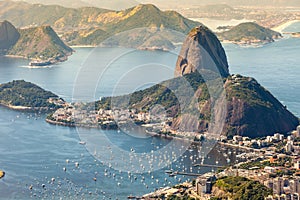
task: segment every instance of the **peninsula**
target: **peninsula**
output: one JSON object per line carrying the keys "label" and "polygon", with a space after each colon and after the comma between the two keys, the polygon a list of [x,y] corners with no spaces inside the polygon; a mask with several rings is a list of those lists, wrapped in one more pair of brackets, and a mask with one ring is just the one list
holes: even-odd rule
{"label": "peninsula", "polygon": [[[237,75],[229,75],[228,64],[225,52],[218,38],[207,27],[201,26],[192,30],[187,37],[178,58],[175,74],[176,78],[168,80],[144,90],[138,91],[128,95],[115,97],[107,97],[95,102],[87,104],[68,105],[55,111],[47,120],[52,123],[75,126],[84,126],[102,128],[118,128],[118,124],[128,124],[132,121],[137,124],[146,124],[149,129],[149,131],[172,136],[188,138],[192,139],[199,138],[207,133],[212,115],[217,118],[221,116],[220,108],[211,113],[213,99],[206,84],[206,81],[213,82],[219,79],[226,94],[226,111],[224,128],[222,133],[228,136],[241,135],[253,138],[271,135],[277,132],[286,133],[295,129],[299,123],[299,119],[290,112],[268,91],[259,84],[254,78]],[[196,95],[194,103],[187,106],[187,110],[190,115],[181,111],[182,107],[182,102],[190,102],[191,100],[187,98],[188,93],[184,85],[184,81],[188,82],[192,89],[192,93]],[[158,113],[154,114],[152,108],[156,105],[162,105],[167,113]],[[199,72],[203,72],[207,79],[205,80],[202,76]],[[125,103],[124,99],[130,99],[129,103]],[[197,118],[192,114],[198,111]],[[179,98],[178,94],[186,94]],[[215,75],[220,73],[220,77]]]}

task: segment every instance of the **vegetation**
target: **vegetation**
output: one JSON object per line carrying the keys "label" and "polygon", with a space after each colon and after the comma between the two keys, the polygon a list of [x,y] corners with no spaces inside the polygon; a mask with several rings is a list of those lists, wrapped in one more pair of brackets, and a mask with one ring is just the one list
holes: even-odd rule
{"label": "vegetation", "polygon": [[[111,109],[111,103],[113,102],[115,108],[135,109],[138,111],[148,112],[156,105],[162,105],[166,111],[168,117],[173,117],[175,121],[172,126],[178,121],[179,122],[186,113],[198,116],[199,123],[204,125],[198,129],[199,132],[206,131],[207,125],[211,118],[211,107],[212,98],[216,98],[225,86],[228,109],[229,109],[226,119],[224,131],[227,135],[235,135],[239,134],[253,138],[263,136],[277,132],[282,129],[282,124],[286,123],[286,118],[290,118],[292,123],[295,118],[295,125],[298,125],[298,119],[288,112],[283,105],[258,83],[255,79],[238,75],[231,76],[223,80],[225,84],[215,88],[210,87],[208,91],[206,83],[200,74],[196,73],[191,73],[180,77],[168,80],[143,90],[137,91],[129,95],[120,96],[111,98],[103,98],[95,103],[96,109]],[[210,93],[213,89],[215,91],[212,97]],[[191,99],[191,93],[196,96]],[[233,111],[239,114],[232,115]],[[262,116],[265,116],[265,120],[262,120]],[[191,85],[186,87],[185,83]],[[214,80],[212,75],[211,81]]]}
{"label": "vegetation", "polygon": [[105,41],[103,43],[104,46],[120,46],[132,48],[145,49],[155,49],[171,50],[175,48],[176,47],[172,44],[175,43],[179,43],[183,41],[186,36],[182,33],[167,29],[154,27],[155,28],[139,28],[131,30],[118,34],[115,35],[109,38]]}
{"label": "vegetation", "polygon": [[245,169],[250,169],[256,167],[263,168],[267,166],[274,167],[291,167],[292,159],[289,157],[280,157],[273,163],[272,163],[269,161],[263,160],[265,161],[258,160],[254,162],[250,162],[244,163],[240,165],[240,168]]}
{"label": "vegetation", "polygon": [[182,197],[180,197],[176,195],[173,194],[173,195],[167,197],[167,200],[197,200],[195,198],[191,197],[190,197],[186,194]]}
{"label": "vegetation", "polygon": [[227,40],[235,42],[245,42],[250,41],[255,42],[273,42],[275,38],[280,38],[281,34],[279,33],[263,27],[255,23],[251,22],[245,22],[247,23],[242,23],[234,27],[228,31],[223,32],[218,34],[219,38],[222,40]]}
{"label": "vegetation", "polygon": [[[137,91],[129,95],[111,98],[104,98],[100,101],[96,102],[96,110],[101,108],[106,109],[111,109],[111,102],[115,102],[115,105],[122,107],[126,107],[132,109],[136,109],[140,111],[148,111],[155,105],[162,105],[166,110],[168,115],[172,117],[179,115],[178,111],[180,106],[186,106],[185,110],[193,113],[196,105],[196,110],[199,105],[191,104],[191,96],[193,96],[196,90],[202,90],[198,98],[200,102],[206,102],[209,98],[209,94],[205,82],[201,76],[197,73],[191,73],[193,74],[188,74],[183,77],[168,80],[144,90]],[[128,105],[124,104],[128,98],[130,99]],[[201,118],[208,118],[210,117],[203,114]],[[186,87],[188,87],[193,91],[188,91]],[[183,82],[190,83],[186,86]],[[192,94],[189,93],[192,92]]]}
{"label": "vegetation", "polygon": [[58,98],[58,96],[48,91],[43,90],[43,89],[36,85],[29,82],[25,82],[24,80],[16,80],[18,81],[13,81],[5,84],[1,84],[0,87],[0,103],[7,106],[20,106],[34,108],[55,108],[59,107],[52,103],[49,103],[49,98]]}
{"label": "vegetation", "polygon": [[73,51],[70,47],[66,46],[62,40],[61,40],[50,26],[43,26],[39,27],[24,29],[19,29],[20,37],[16,44],[8,51],[8,54],[21,56],[25,57],[29,59],[46,60],[51,59],[58,60],[64,57],[69,54]]}
{"label": "vegetation", "polygon": [[[121,11],[114,11],[103,9],[90,7],[74,9],[53,5],[33,5],[22,2],[4,1],[6,2],[0,2],[0,21],[1,19],[1,13],[5,13],[5,19],[10,20],[16,27],[25,27],[34,24],[39,26],[47,24],[51,25],[70,45],[96,45],[108,38],[122,32],[139,28],[151,27],[162,28],[176,31],[181,33],[186,34],[194,27],[200,25],[200,23],[192,21],[173,11],[162,11],[150,4],[145,5],[141,5]],[[175,37],[176,33],[168,33]],[[22,6],[22,10],[18,9]]]}
{"label": "vegetation", "polygon": [[250,180],[246,178],[240,177],[224,177],[222,178],[217,180],[214,186],[222,190],[228,194],[233,200],[262,200],[266,198],[267,196],[272,194],[272,190],[261,184],[257,181]]}
{"label": "vegetation", "polygon": [[255,106],[253,105],[269,108],[273,107],[272,106],[272,102],[266,101],[266,99],[270,99],[271,94],[260,85],[259,85],[255,79],[247,77],[244,77],[240,75],[236,75],[233,77],[229,77],[228,79],[228,83],[226,87],[227,95],[228,100],[232,100],[230,99],[235,98],[246,100],[248,105]]}

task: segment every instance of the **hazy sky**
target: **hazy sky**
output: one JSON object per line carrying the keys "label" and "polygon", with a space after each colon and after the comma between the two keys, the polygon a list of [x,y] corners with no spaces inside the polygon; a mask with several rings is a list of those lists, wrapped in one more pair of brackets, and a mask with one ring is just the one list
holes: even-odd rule
{"label": "hazy sky", "polygon": [[245,5],[258,6],[296,6],[300,7],[300,0],[24,0],[24,1],[33,3],[52,4],[57,4],[68,7],[92,6],[111,9],[116,9],[118,10],[131,7],[141,3],[149,3],[157,5],[159,7],[163,8],[186,7],[198,5],[216,4],[220,4],[224,3],[232,6],[241,6]]}
{"label": "hazy sky", "polygon": [[152,3],[166,6],[177,5],[179,4],[188,6],[191,5],[198,5],[217,4],[224,4],[222,3],[228,4],[233,6],[250,5],[255,6],[255,5],[259,6],[263,5],[272,6],[299,6],[300,8],[300,0],[186,0],[182,1],[178,0],[138,0],[139,2],[146,3]]}

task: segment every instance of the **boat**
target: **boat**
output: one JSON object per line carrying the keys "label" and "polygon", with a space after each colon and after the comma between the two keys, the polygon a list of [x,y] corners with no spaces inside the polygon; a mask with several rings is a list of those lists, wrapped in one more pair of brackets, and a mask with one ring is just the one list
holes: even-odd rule
{"label": "boat", "polygon": [[83,141],[80,141],[79,144],[84,145],[87,143]]}
{"label": "boat", "polygon": [[34,60],[36,61],[31,61],[29,64],[29,66],[47,66],[53,64],[51,61],[40,61]]}
{"label": "boat", "polygon": [[173,170],[165,170],[165,173],[169,174],[173,173]]}
{"label": "boat", "polygon": [[0,170],[0,179],[1,179],[5,176],[5,172]]}

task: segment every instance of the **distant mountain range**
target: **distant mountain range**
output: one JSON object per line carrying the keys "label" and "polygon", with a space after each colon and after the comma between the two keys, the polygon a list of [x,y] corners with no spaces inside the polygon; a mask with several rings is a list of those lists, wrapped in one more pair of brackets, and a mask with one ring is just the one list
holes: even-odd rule
{"label": "distant mountain range", "polygon": [[266,0],[260,1],[262,0],[187,0],[183,1],[173,0],[66,0],[62,1],[58,0],[23,0],[24,2],[33,3],[38,3],[48,5],[60,5],[66,7],[70,7],[75,8],[91,6],[101,8],[116,10],[120,10],[128,8],[133,7],[139,4],[154,4],[160,7],[165,8],[172,8],[180,6],[184,6],[187,7],[203,5],[220,4],[227,4],[233,6],[254,6],[259,7],[264,6],[285,7],[292,6],[296,7],[300,7],[300,0]]}
{"label": "distant mountain range", "polygon": [[262,0],[264,1],[258,0],[187,0],[183,1],[171,0],[140,0],[141,3],[152,3],[158,6],[166,8],[172,8],[178,6],[183,6],[187,7],[203,5],[216,4],[227,4],[233,6],[254,6],[258,7],[265,6],[272,6],[277,7],[281,6],[284,7],[291,6],[300,7],[300,1],[298,0]]}
{"label": "distant mountain range", "polygon": [[[122,40],[126,42],[126,38],[132,38],[127,40],[127,44],[124,46],[136,48],[150,49],[154,46],[164,49],[169,49],[179,40],[172,40],[180,33],[186,34],[194,27],[201,24],[198,22],[192,21],[186,18],[174,11],[162,11],[155,6],[150,4],[145,5],[143,4],[121,11],[115,11],[92,7],[86,8],[67,8],[55,5],[34,5],[23,2],[0,1],[0,20],[8,20],[18,27],[34,27],[49,24],[69,45],[98,45],[106,39],[123,32],[131,33],[129,37],[122,34]],[[156,44],[149,36],[149,30],[145,32],[140,31],[138,39],[142,40],[137,43],[132,34],[134,30],[141,28],[156,30],[157,34],[150,33],[157,36],[156,40],[161,40],[160,44]],[[133,40],[132,44],[128,42]],[[119,45],[123,42],[118,42]]]}
{"label": "distant mountain range", "polygon": [[14,0],[17,1],[21,1],[34,4],[54,5],[58,5],[70,8],[90,7],[95,7],[108,9],[115,10],[120,10],[125,9],[136,6],[137,5],[141,3],[134,0],[85,0]]}

